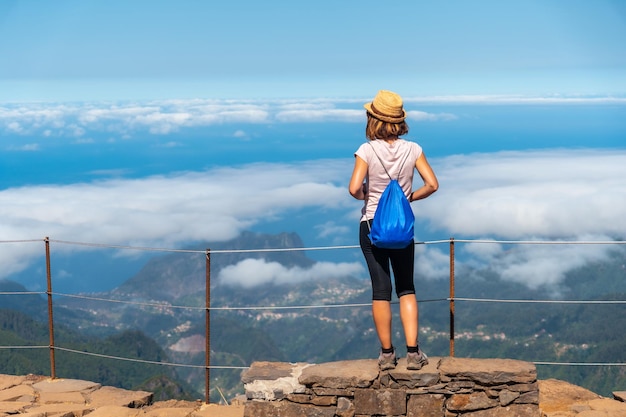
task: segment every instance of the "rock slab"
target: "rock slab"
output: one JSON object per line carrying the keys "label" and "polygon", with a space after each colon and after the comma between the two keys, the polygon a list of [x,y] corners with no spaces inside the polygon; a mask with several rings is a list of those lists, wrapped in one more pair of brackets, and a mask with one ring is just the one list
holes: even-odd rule
{"label": "rock slab", "polygon": [[244,405],[219,406],[214,404],[205,404],[199,401],[168,401],[153,403],[153,394],[149,392],[125,390],[119,388],[102,386],[95,382],[71,379],[63,379],[32,375],[22,376],[0,375],[0,417],[16,416],[29,417],[81,417],[89,415],[95,417],[243,417]]}

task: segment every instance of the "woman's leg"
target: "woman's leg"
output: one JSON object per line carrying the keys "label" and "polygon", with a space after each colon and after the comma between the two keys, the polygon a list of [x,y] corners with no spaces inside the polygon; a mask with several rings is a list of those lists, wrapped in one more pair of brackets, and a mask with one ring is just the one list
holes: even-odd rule
{"label": "woman's leg", "polygon": [[367,264],[372,284],[372,311],[373,319],[379,340],[382,348],[387,349],[392,348],[392,315],[390,302],[391,300],[392,288],[390,276],[389,258],[385,251],[373,247],[368,236],[369,230],[368,226],[366,222],[361,222],[359,238],[361,248]]}
{"label": "woman's leg", "polygon": [[414,278],[414,244],[412,243],[405,248],[394,252],[391,257],[391,264],[393,269],[396,287],[396,291],[400,304],[400,316],[405,336],[407,347],[416,347],[418,340],[418,306],[415,293]]}
{"label": "woman's leg", "polygon": [[407,294],[399,298],[400,306],[400,316],[406,340],[406,346],[417,346],[418,340],[418,320],[419,316],[418,311],[418,306],[415,294]]}
{"label": "woman's leg", "polygon": [[375,326],[382,349],[390,349],[392,346],[392,315],[390,303],[389,301],[373,300],[372,305],[372,312]]}

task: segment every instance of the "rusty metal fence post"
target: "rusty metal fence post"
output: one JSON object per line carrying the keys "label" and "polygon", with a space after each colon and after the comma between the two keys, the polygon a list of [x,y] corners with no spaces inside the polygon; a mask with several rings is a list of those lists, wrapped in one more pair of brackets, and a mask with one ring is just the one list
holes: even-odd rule
{"label": "rusty metal fence post", "polygon": [[49,333],[50,368],[51,378],[56,379],[55,356],[54,326],[53,313],[52,290],[51,268],[50,255],[50,245],[49,236],[44,239],[45,243],[46,264],[47,286],[47,297],[48,311]]}
{"label": "rusty metal fence post", "polygon": [[450,240],[449,250],[450,256],[450,283],[449,296],[450,300],[449,304],[450,312],[450,356],[454,358],[455,326],[455,303],[454,299],[455,295],[455,272],[454,268],[455,264],[454,244],[454,240],[453,236]]}
{"label": "rusty metal fence post", "polygon": [[206,342],[205,351],[205,400],[206,404],[210,404],[210,354],[211,350],[210,337],[210,308],[211,304],[210,299],[210,249],[206,249],[206,297],[205,338]]}

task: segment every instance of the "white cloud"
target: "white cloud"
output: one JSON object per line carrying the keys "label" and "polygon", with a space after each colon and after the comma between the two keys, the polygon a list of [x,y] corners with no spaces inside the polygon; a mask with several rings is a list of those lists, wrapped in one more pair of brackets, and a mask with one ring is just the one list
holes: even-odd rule
{"label": "white cloud", "polygon": [[417,214],[427,219],[438,228],[457,235],[477,237],[485,235],[508,239],[516,239],[532,237],[551,237],[574,238],[584,235],[605,235],[622,238],[626,229],[626,199],[622,197],[626,191],[626,150],[546,150],[490,153],[452,156],[436,162],[436,170],[440,183],[440,189],[433,197],[413,205]]}
{"label": "white cloud", "polygon": [[454,114],[448,113],[427,113],[427,112],[412,110],[414,111],[407,111],[407,119],[412,120],[419,121],[417,122],[424,121],[446,121],[455,120],[458,118]]}
{"label": "white cloud", "polygon": [[[626,238],[626,219],[623,214],[626,210],[626,150],[549,150],[542,151],[508,152],[454,156],[432,162],[440,180],[441,188],[433,197],[413,204],[416,215],[428,220],[433,229],[445,231],[445,236],[486,241],[482,243],[456,243],[457,252],[462,264],[481,268],[487,265],[500,273],[503,278],[522,283],[534,289],[542,285],[555,286],[563,280],[567,272],[591,262],[604,260],[610,252],[624,246],[591,244]],[[429,255],[422,257],[416,268],[427,276],[445,277],[444,269],[448,268],[448,260],[429,249]],[[530,242],[534,240],[592,242],[588,244],[506,244],[507,240]],[[502,243],[486,243],[497,239]]]}
{"label": "white cloud", "polygon": [[592,234],[577,236],[574,241],[586,242],[586,244],[575,244],[570,240],[566,243],[559,244],[559,240],[545,240],[541,243],[532,244],[527,241],[523,244],[516,245],[500,243],[491,243],[487,240],[478,243],[458,244],[459,249],[472,258],[462,263],[474,267],[481,268],[486,266],[498,272],[503,279],[521,283],[531,288],[537,288],[544,285],[554,289],[564,279],[567,272],[583,266],[591,262],[600,262],[608,258],[611,252],[621,250],[617,245],[595,244],[591,242],[607,242],[612,241],[614,237]]}
{"label": "white cloud", "polygon": [[245,101],[187,100],[149,101],[135,103],[131,102],[109,103],[94,102],[63,104],[55,103],[35,103],[14,105],[8,104],[0,106],[0,132],[4,131],[25,135],[47,132],[49,136],[78,137],[85,135],[87,131],[98,132],[112,132],[125,135],[135,131],[147,131],[153,134],[164,135],[177,131],[182,128],[212,125],[226,123],[266,123],[270,118],[266,103],[261,102],[255,103]]}
{"label": "white cloud", "polygon": [[350,232],[350,228],[344,225],[338,224],[334,221],[330,220],[321,224],[316,225],[314,229],[318,230],[318,236],[322,238],[329,237],[336,235],[344,235],[349,232]]}
{"label": "white cloud", "polygon": [[[0,240],[42,239],[46,236],[59,240],[170,248],[191,241],[216,241],[234,238],[241,232],[260,222],[279,219],[289,215],[290,211],[306,207],[337,208],[350,203],[344,184],[336,185],[332,181],[345,175],[343,166],[332,161],[316,161],[297,165],[255,164],[239,168],[221,168],[210,171],[184,173],[168,176],[156,176],[138,179],[113,179],[69,185],[44,185],[5,189],[0,191],[0,215],[3,219],[0,229]],[[20,270],[27,264],[23,259],[35,255],[41,248],[30,245],[9,245],[11,249],[0,251],[1,277]]]}
{"label": "white cloud", "polygon": [[291,102],[281,105],[275,115],[276,120],[283,122],[361,122],[365,119],[363,107],[341,108],[337,108],[337,103],[329,101],[322,101],[317,100],[309,102]]}
{"label": "white cloud", "polygon": [[449,269],[450,259],[449,254],[444,252],[440,247],[430,247],[419,245],[416,248],[415,272],[418,279],[424,278],[429,279],[447,279],[450,274],[450,267]]}
{"label": "white cloud", "polygon": [[7,147],[7,150],[12,151],[23,151],[27,152],[40,151],[41,149],[40,145],[36,143],[29,143],[31,144],[26,144],[19,146],[11,146]]}
{"label": "white cloud", "polygon": [[[0,190],[0,240],[42,239],[46,236],[59,240],[153,247],[174,248],[192,241],[216,241],[230,239],[260,223],[275,222],[277,227],[290,221],[294,225],[293,213],[306,209],[312,215],[297,226],[312,230],[332,244],[343,236],[343,244],[357,244],[358,203],[347,194],[346,185],[351,166],[350,160],[320,160],[296,164],[258,164],[135,179],[110,179],[78,184],[29,186]],[[436,238],[522,240],[577,240],[600,241],[624,238],[626,227],[626,150],[547,150],[464,155],[430,159],[440,181],[440,190],[430,198],[413,203],[418,222],[425,225]],[[459,258],[470,265],[496,265],[506,278],[532,286],[558,283],[567,271],[588,262],[602,259],[616,245],[519,245],[458,243]],[[3,244],[0,259],[4,277],[40,259],[41,243],[29,244]],[[417,273],[429,277],[447,277],[448,251],[438,246],[427,246],[423,253],[418,250]],[[80,250],[84,249],[66,245],[56,250]],[[93,174],[118,175],[125,172],[106,171]],[[270,272],[276,266],[265,266]]]}
{"label": "white cloud", "polygon": [[20,133],[24,130],[23,129],[21,125],[17,121],[13,121],[8,123],[7,123],[6,127],[9,132]]}
{"label": "white cloud", "polygon": [[264,284],[295,284],[306,281],[352,276],[358,276],[364,274],[364,267],[359,263],[341,263],[319,262],[308,268],[304,268],[298,267],[288,268],[276,262],[268,262],[258,259],[246,259],[234,265],[227,266],[221,270],[218,276],[219,282],[225,285],[240,286],[248,288]]}
{"label": "white cloud", "polygon": [[508,104],[517,105],[531,105],[570,104],[626,104],[626,97],[620,96],[583,96],[561,95],[539,96],[507,95],[447,95],[445,96],[434,96],[408,97],[404,98],[404,103],[427,104],[499,104],[504,105]]}
{"label": "white cloud", "polygon": [[[552,245],[548,248],[543,245],[529,245],[505,253],[491,264],[501,275],[503,279],[522,283],[532,288],[536,288],[542,285],[552,286],[561,282],[565,278],[565,273],[591,262],[601,261],[607,258],[610,250],[616,250],[616,247],[605,247],[594,245]],[[598,240],[598,235],[593,237]]]}
{"label": "white cloud", "polygon": [[[357,99],[250,100],[225,100],[203,99],[126,102],[41,103],[0,104],[0,131],[20,135],[42,134],[53,137],[81,137],[90,132],[106,132],[132,137],[133,132],[146,131],[156,135],[167,135],[184,128],[200,127],[220,124],[275,123],[319,123],[326,122],[359,123],[364,121],[365,114],[362,106],[369,98]],[[538,97],[510,96],[474,96],[450,96],[408,97],[404,99],[409,119],[418,122],[444,122],[457,119],[457,115],[445,112],[431,113],[420,110],[420,106],[431,104],[513,104],[517,105],[576,104],[625,104],[626,97],[568,97],[560,96]]]}
{"label": "white cloud", "polygon": [[247,133],[243,130],[239,129],[240,130],[236,130],[233,134],[233,137],[243,139],[248,139],[248,137]]}

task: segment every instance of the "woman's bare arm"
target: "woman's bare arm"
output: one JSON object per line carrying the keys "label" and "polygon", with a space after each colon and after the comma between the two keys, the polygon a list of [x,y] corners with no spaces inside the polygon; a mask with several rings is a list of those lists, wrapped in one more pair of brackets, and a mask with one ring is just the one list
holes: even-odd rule
{"label": "woman's bare arm", "polygon": [[421,187],[411,193],[409,200],[412,201],[423,199],[429,196],[438,190],[439,184],[435,174],[427,160],[425,155],[423,152],[416,162],[416,168],[424,183]]}
{"label": "woman's bare arm", "polygon": [[355,163],[351,179],[349,185],[349,191],[352,196],[356,199],[360,200],[364,200],[366,192],[364,182],[367,172],[368,168],[368,164],[362,159],[358,156],[355,156]]}

